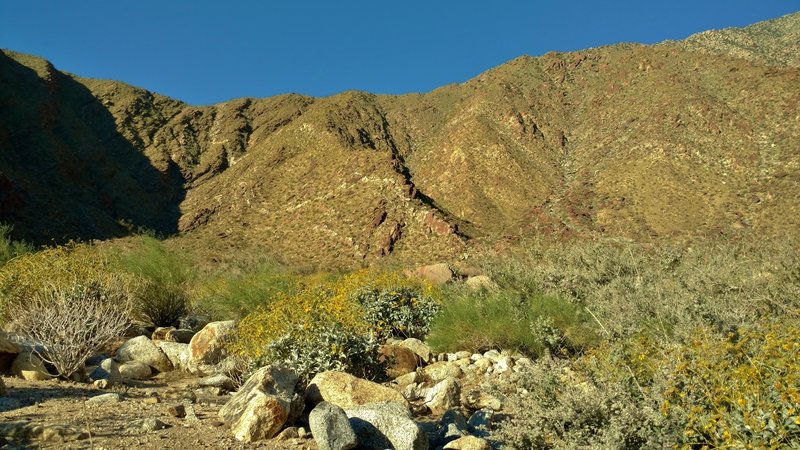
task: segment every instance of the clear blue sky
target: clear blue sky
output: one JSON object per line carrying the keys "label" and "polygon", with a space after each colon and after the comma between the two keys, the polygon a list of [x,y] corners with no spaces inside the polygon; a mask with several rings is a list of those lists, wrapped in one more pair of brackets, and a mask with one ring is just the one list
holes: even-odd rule
{"label": "clear blue sky", "polygon": [[75,0],[0,0],[0,47],[46,57],[60,69],[86,77],[117,79],[195,104],[208,104],[244,96],[263,97],[290,92],[324,96],[351,89],[383,93],[424,92],[445,84],[465,81],[488,69],[523,54],[540,55],[552,50],[569,51],[621,42],[655,43],[667,39],[679,39],[703,30],[750,24],[800,10],[799,0],[547,1],[467,0],[265,1]]}

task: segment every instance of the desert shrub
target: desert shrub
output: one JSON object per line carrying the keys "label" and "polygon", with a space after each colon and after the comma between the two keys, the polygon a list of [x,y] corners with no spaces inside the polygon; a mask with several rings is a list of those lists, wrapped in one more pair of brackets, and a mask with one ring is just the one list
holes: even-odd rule
{"label": "desert shrub", "polygon": [[33,251],[33,247],[29,244],[23,241],[11,240],[10,235],[14,227],[4,224],[0,224],[0,266],[4,265],[8,261],[19,256]]}
{"label": "desert shrub", "polygon": [[667,448],[672,441],[675,426],[672,417],[660,413],[658,401],[644,397],[633,384],[599,374],[576,371],[569,361],[546,357],[537,361],[515,379],[507,410],[511,415],[492,436],[510,448],[523,449],[537,448],[548,449],[589,448],[629,449],[637,448]]}
{"label": "desert shrub", "polygon": [[176,254],[167,250],[161,242],[151,237],[141,236],[135,248],[120,258],[119,263],[124,270],[134,275],[136,280],[133,291],[133,313],[137,319],[154,326],[169,326],[175,323],[189,311],[189,287],[194,275],[191,266]]}
{"label": "desert shrub", "polygon": [[800,344],[797,339],[800,334],[800,321],[792,320],[746,327],[723,335],[707,328],[699,330],[693,339],[670,356],[674,362],[669,384],[664,393],[663,411],[679,414],[683,420],[682,443],[693,446],[700,444],[712,447],[725,446],[759,448],[800,447]]}
{"label": "desert shrub", "polygon": [[70,243],[66,245],[44,249],[34,253],[27,253],[17,257],[0,267],[0,299],[2,303],[4,320],[9,320],[8,309],[17,304],[24,304],[36,296],[41,296],[53,290],[70,290],[75,284],[88,285],[97,281],[107,286],[112,283],[119,284],[122,290],[128,289],[130,278],[113,274],[107,259],[94,245]]}
{"label": "desert shrub", "polygon": [[12,327],[33,340],[35,350],[42,360],[52,365],[61,377],[68,378],[82,369],[85,361],[99,350],[121,336],[128,326],[128,297],[126,292],[119,288],[125,284],[107,278],[87,282],[77,282],[69,286],[51,286],[37,291],[25,302],[20,302],[9,305],[9,313],[13,318]]}
{"label": "desert shrub", "polygon": [[543,241],[529,241],[518,254],[488,263],[484,269],[504,289],[510,289],[524,294],[540,292],[557,295],[592,312],[603,325],[606,335],[611,338],[623,338],[644,332],[683,339],[691,337],[692,330],[700,323],[720,329],[736,327],[780,314],[800,313],[800,255],[792,243],[738,243],[704,242],[685,247],[665,245],[645,246],[633,243],[612,241],[551,243]]}
{"label": "desert shrub", "polygon": [[379,342],[374,336],[357,332],[334,322],[323,324],[312,334],[301,327],[295,327],[267,345],[265,361],[279,362],[284,366],[292,369],[307,381],[316,374],[327,370],[343,371],[367,379],[378,379],[383,376],[384,366],[378,359]]}
{"label": "desert shrub", "polygon": [[252,312],[266,301],[279,293],[292,294],[295,290],[301,278],[282,267],[272,264],[263,265],[248,273],[231,275],[229,274],[217,275],[203,282],[197,290],[194,308],[207,314],[213,320],[228,320],[241,318]]}
{"label": "desert shrub", "polygon": [[322,275],[299,277],[292,293],[279,292],[264,300],[264,304],[243,318],[239,324],[237,338],[232,347],[236,353],[262,363],[277,359],[290,364],[306,376],[312,376],[317,369],[339,367],[373,377],[381,371],[377,363],[377,343],[380,338],[392,335],[411,334],[425,329],[430,319],[415,311],[418,306],[422,312],[431,310],[434,301],[429,286],[410,280],[398,274],[369,272],[365,270],[341,276]]}
{"label": "desert shrub", "polygon": [[597,337],[587,314],[576,305],[570,303],[557,296],[532,293],[523,293],[507,290],[497,292],[475,291],[464,289],[451,289],[448,293],[441,312],[434,320],[427,338],[429,344],[442,351],[455,351],[459,350],[482,351],[493,348],[517,350],[535,355],[542,355],[546,350],[561,353],[574,351],[590,345]]}

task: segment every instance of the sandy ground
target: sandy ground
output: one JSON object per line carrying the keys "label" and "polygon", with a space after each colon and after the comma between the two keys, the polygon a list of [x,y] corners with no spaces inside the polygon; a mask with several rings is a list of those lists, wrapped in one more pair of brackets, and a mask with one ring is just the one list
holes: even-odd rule
{"label": "sandy ground", "polygon": [[[317,450],[313,439],[295,438],[283,441],[274,440],[248,444],[239,443],[217,417],[217,413],[227,399],[227,395],[219,396],[209,393],[195,394],[196,400],[191,404],[197,419],[172,417],[169,410],[172,405],[187,404],[187,397],[192,397],[191,385],[197,379],[181,373],[166,373],[147,381],[101,391],[84,384],[56,380],[42,381],[28,381],[11,377],[3,377],[8,393],[0,399],[0,426],[24,423],[43,425],[47,427],[55,425],[69,425],[77,428],[91,436],[85,439],[64,441],[58,438],[46,441],[16,438],[0,443],[2,449],[225,449],[294,449]],[[150,432],[132,431],[127,429],[132,420],[156,418],[168,425],[166,429]],[[123,394],[124,400],[118,403],[87,404],[85,399],[108,392]]]}

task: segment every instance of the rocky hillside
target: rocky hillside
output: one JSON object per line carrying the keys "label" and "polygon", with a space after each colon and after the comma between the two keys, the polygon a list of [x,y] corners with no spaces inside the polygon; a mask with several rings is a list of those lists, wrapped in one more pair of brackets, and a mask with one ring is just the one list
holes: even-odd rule
{"label": "rocky hillside", "polygon": [[462,84],[446,86],[426,94],[383,96],[351,91],[323,99],[292,95],[263,99],[239,99],[212,106],[195,107],[117,82],[86,79],[62,73],[41,59],[6,51],[0,57],[0,221],[14,223],[19,236],[39,242],[77,237],[102,238],[124,235],[139,226],[175,234],[178,243],[220,254],[253,247],[293,263],[356,265],[390,256],[406,261],[457,258],[478,243],[536,235],[612,236],[642,240],[721,236],[800,236],[800,72],[796,60],[800,13],[741,29],[706,32],[683,41],[649,46],[625,44],[571,53],[518,58]]}

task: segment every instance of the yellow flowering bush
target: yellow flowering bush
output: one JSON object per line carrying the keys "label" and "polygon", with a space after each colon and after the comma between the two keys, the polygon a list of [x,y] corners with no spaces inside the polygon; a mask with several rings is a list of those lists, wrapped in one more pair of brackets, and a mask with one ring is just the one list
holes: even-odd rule
{"label": "yellow flowering bush", "polygon": [[[366,366],[375,365],[378,339],[394,335],[415,335],[426,330],[438,303],[433,297],[434,291],[432,285],[409,279],[399,273],[383,273],[361,270],[339,277],[320,275],[300,278],[290,294],[279,291],[240,321],[237,338],[233,344],[234,352],[253,360],[265,362],[279,360],[305,375],[322,370],[354,370],[364,373],[377,373]],[[352,347],[360,350],[352,351],[344,347]]]}

